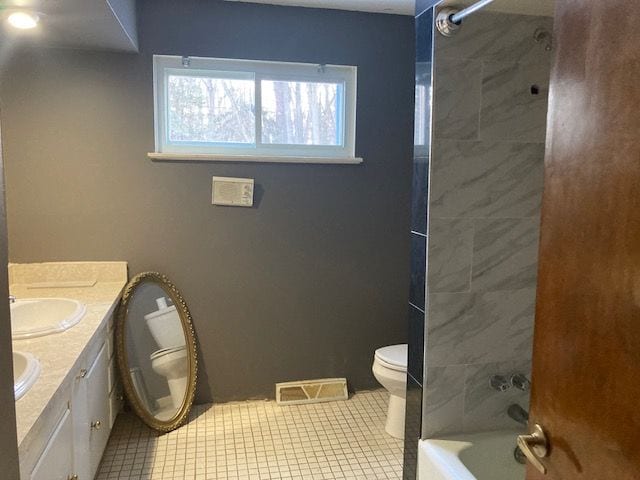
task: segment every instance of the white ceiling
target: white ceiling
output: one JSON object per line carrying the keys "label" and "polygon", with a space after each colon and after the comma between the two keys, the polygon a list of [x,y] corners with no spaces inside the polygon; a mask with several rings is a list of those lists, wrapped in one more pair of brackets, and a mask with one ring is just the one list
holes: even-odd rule
{"label": "white ceiling", "polygon": [[[415,5],[415,0],[226,0],[253,3],[273,4],[277,5],[349,10],[380,13],[407,15],[414,15]],[[528,15],[536,15],[553,16],[555,0],[496,0],[485,8],[489,10]],[[474,3],[474,0],[445,0],[442,4],[457,6],[462,6]]]}
{"label": "white ceiling", "polygon": [[347,10],[368,12],[407,15],[414,15],[415,5],[415,0],[226,0],[229,1],[237,1],[249,3],[257,3],[288,6],[293,6],[317,8]]}
{"label": "white ceiling", "polygon": [[[36,42],[40,45],[87,49],[101,49],[127,51],[137,51],[137,35],[135,27],[135,0],[0,0],[0,45]],[[27,31],[19,31],[6,24],[6,15],[16,9],[23,9],[39,13],[41,17],[38,28]]]}

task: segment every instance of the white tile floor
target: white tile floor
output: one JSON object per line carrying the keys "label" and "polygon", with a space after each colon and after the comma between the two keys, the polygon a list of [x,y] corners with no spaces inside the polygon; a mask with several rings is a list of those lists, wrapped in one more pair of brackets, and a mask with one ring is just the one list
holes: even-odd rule
{"label": "white tile floor", "polygon": [[122,414],[118,417],[98,473],[96,480],[184,480],[235,479],[240,480],[285,479],[402,479],[402,442],[387,435],[384,430],[388,394],[383,390],[357,393],[348,401],[296,406],[279,406],[273,401],[257,401],[195,406],[188,424],[169,434],[158,436],[130,414]]}

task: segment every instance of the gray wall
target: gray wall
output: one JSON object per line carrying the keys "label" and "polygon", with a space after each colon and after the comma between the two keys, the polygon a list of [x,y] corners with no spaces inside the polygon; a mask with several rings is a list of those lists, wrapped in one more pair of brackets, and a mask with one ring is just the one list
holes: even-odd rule
{"label": "gray wall", "polygon": [[[377,386],[370,372],[374,348],[406,340],[406,302],[408,287],[409,243],[414,47],[412,18],[406,17],[220,2],[139,1],[140,55],[41,49],[21,52],[1,75],[0,98],[4,114],[8,192],[10,257],[13,262],[73,260],[128,260],[131,274],[154,269],[167,274],[183,292],[193,315],[201,350],[201,368],[197,401],[240,399],[273,395],[274,381],[345,375],[355,390]],[[358,65],[357,155],[364,157],[363,166],[345,166],[153,163],[145,155],[153,149],[152,57],[156,53]],[[257,206],[251,210],[210,205],[212,174],[255,178],[258,187]]]}
{"label": "gray wall", "polygon": [[[435,64],[434,129],[430,176],[428,271],[428,303],[426,341],[426,376],[422,436],[428,437],[441,433],[482,430],[517,426],[505,413],[509,404],[519,401],[525,408],[529,396],[515,389],[500,394],[489,387],[489,379],[494,374],[529,373],[534,313],[540,206],[542,190],[547,101],[551,52],[545,50],[546,43],[536,43],[532,35],[540,26],[552,33],[552,18],[486,13],[480,13],[465,22],[458,35],[448,38],[435,34]],[[531,85],[539,86],[539,95],[531,95]]]}
{"label": "gray wall", "polygon": [[[19,466],[16,425],[14,392],[13,387],[13,370],[10,315],[8,301],[2,301],[0,305],[0,373],[0,406],[0,425],[2,425],[0,432],[0,470],[2,477],[8,480],[17,480],[19,476]],[[5,194],[3,168],[3,146],[0,140],[0,265],[7,265],[8,261],[7,254],[7,236],[5,208]],[[8,273],[5,268],[0,274],[0,296],[7,299],[9,294]]]}

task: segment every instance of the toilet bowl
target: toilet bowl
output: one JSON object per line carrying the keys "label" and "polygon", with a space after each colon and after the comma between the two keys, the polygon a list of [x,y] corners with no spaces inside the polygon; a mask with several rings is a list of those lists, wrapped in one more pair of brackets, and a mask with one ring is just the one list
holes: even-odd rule
{"label": "toilet bowl", "polygon": [[160,349],[150,355],[151,365],[154,372],[167,379],[169,390],[174,408],[180,408],[184,400],[185,394],[187,390],[188,372],[187,350],[185,345],[177,347]]}
{"label": "toilet bowl", "polygon": [[185,343],[185,337],[181,321],[175,306],[167,304],[166,298],[161,297],[156,299],[158,310],[144,316],[148,328],[159,348],[150,355],[151,365],[154,372],[167,379],[173,407],[178,409],[182,404],[187,390],[188,368],[187,350]]}
{"label": "toilet bowl", "polygon": [[389,392],[390,396],[385,429],[388,434],[399,439],[404,439],[404,431],[406,400],[406,384],[408,347],[406,343],[379,348],[375,352],[372,371],[377,381]]}

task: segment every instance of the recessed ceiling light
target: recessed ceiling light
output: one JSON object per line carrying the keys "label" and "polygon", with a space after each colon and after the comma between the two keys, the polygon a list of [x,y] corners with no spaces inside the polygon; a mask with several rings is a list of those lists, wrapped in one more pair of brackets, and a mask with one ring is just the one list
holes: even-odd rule
{"label": "recessed ceiling light", "polygon": [[17,11],[10,14],[7,18],[8,23],[15,28],[24,30],[28,29],[32,29],[36,27],[38,23],[39,19],[38,15],[36,14],[23,11]]}

